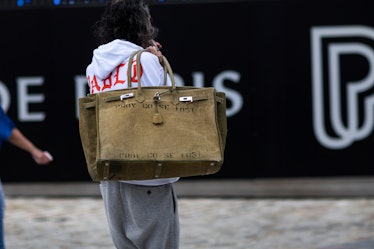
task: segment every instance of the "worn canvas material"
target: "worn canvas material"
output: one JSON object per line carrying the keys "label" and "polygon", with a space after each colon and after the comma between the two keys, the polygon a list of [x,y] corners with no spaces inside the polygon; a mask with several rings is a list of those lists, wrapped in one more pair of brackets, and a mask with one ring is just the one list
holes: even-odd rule
{"label": "worn canvas material", "polygon": [[170,66],[165,57],[166,69],[172,78],[173,86],[151,87],[139,87],[93,94],[79,99],[79,129],[89,174],[94,181],[105,180],[140,180],[173,177],[184,177],[213,174],[219,171],[223,163],[227,131],[226,112],[226,99],[224,93],[215,91],[213,87],[198,88],[194,87],[176,87]]}

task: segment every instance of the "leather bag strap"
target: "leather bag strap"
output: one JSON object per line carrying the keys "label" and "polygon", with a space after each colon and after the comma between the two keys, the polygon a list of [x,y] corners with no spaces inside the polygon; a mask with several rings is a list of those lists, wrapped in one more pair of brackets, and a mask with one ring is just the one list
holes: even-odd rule
{"label": "leather bag strap", "polygon": [[[132,60],[133,62],[135,55],[136,57],[136,70],[138,82],[138,90],[142,89],[141,88],[140,71],[141,73],[141,61],[140,63],[141,54],[146,51],[145,49],[141,49],[132,53],[129,58],[127,72],[128,88],[132,87],[131,81],[132,73],[131,75],[132,67]],[[164,85],[166,85],[167,81],[167,75],[169,74],[170,79],[172,83],[171,90],[169,91],[175,91],[176,87],[174,76],[172,69],[169,62],[168,61],[164,55],[163,57],[164,77]]]}

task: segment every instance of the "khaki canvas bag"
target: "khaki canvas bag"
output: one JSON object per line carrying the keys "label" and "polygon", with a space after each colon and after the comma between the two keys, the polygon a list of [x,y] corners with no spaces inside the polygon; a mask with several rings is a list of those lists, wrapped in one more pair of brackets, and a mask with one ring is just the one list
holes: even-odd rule
{"label": "khaki canvas bag", "polygon": [[[81,141],[89,173],[93,181],[108,180],[141,180],[174,177],[184,177],[213,174],[219,171],[223,163],[227,131],[226,112],[226,100],[224,92],[216,92],[213,87],[176,87],[174,77],[169,63],[164,56],[165,86],[151,87],[142,87],[139,79],[138,87],[131,87],[124,89],[90,94],[79,99],[79,129]],[[145,50],[141,50],[131,56],[130,61],[136,56],[137,76],[140,80],[140,55]],[[166,79],[168,73],[172,82],[172,86],[166,86]],[[128,83],[131,78],[131,67],[128,69]]]}

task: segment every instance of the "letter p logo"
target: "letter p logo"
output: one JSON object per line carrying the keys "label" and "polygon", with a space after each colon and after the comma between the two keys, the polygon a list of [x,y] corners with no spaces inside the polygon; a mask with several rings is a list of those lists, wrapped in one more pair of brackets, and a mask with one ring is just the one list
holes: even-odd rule
{"label": "letter p logo", "polygon": [[[360,26],[331,26],[327,27],[312,27],[311,32],[312,83],[313,130],[317,139],[324,147],[331,149],[343,149],[349,146],[354,142],[365,138],[370,135],[374,127],[374,57],[374,29],[370,27]],[[345,68],[357,69],[360,72],[359,77],[347,74]],[[348,60],[353,57],[365,60],[365,67],[355,64],[353,60]]]}

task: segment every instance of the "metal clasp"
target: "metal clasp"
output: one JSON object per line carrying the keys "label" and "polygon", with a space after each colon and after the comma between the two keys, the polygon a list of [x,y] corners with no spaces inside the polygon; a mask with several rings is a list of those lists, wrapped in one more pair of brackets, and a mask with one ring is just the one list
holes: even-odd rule
{"label": "metal clasp", "polygon": [[154,101],[156,102],[160,101],[160,93],[158,92],[156,92],[153,98]]}
{"label": "metal clasp", "polygon": [[129,98],[134,97],[134,93],[126,93],[128,94],[123,94],[120,96],[120,100],[123,101],[125,99]]}
{"label": "metal clasp", "polygon": [[193,102],[193,97],[191,96],[183,96],[185,97],[180,97],[179,100],[181,102]]}

